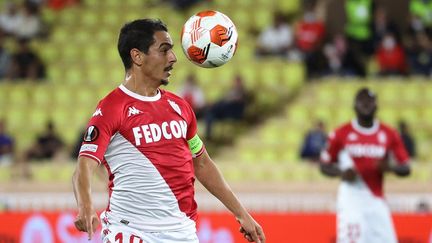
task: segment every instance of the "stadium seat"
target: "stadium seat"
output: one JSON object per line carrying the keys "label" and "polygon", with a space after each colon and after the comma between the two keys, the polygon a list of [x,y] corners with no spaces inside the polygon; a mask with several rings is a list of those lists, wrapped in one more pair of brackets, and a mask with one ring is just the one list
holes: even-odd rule
{"label": "stadium seat", "polygon": [[30,104],[30,93],[29,86],[25,83],[21,83],[18,85],[14,86],[9,90],[8,101],[9,105],[13,106],[16,109],[26,106]]}
{"label": "stadium seat", "polygon": [[294,13],[298,11],[299,10],[301,1],[291,1],[281,0],[277,0],[277,4],[276,9],[277,9],[283,12],[288,13]]}
{"label": "stadium seat", "polygon": [[256,11],[254,15],[253,16],[253,26],[255,26],[258,30],[262,30],[269,26],[273,21],[273,13],[267,9],[255,9]]}

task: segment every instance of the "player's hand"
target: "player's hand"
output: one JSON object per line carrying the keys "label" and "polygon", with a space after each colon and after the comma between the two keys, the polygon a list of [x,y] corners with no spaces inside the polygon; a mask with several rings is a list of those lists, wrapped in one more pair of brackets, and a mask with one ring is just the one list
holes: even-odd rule
{"label": "player's hand", "polygon": [[88,239],[91,240],[93,234],[97,228],[99,224],[99,220],[97,215],[94,209],[91,207],[92,208],[80,209],[77,217],[74,223],[76,228],[80,231],[89,233],[88,234]]}
{"label": "player's hand", "polygon": [[350,182],[353,182],[357,177],[357,171],[356,173],[355,169],[351,168],[349,169],[347,169],[343,171],[342,172],[341,176],[342,180]]}
{"label": "player's hand", "polygon": [[237,220],[241,226],[240,227],[239,231],[243,234],[244,238],[251,242],[261,243],[265,243],[266,239],[263,231],[261,226],[248,214],[246,216],[241,218],[237,218]]}

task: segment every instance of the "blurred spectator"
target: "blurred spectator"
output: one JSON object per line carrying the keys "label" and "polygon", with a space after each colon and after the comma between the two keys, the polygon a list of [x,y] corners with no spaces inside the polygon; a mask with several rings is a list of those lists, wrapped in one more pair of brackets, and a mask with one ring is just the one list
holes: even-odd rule
{"label": "blurred spectator", "polygon": [[4,78],[5,78],[9,69],[9,66],[11,62],[11,57],[9,52],[4,46],[4,34],[0,29],[0,80]]}
{"label": "blurred spectator", "polygon": [[64,144],[62,140],[58,135],[55,130],[54,123],[50,121],[48,122],[46,127],[46,131],[41,134],[37,137],[36,143],[27,151],[26,156],[26,161],[33,160],[37,160],[52,159],[59,156],[63,152]]}
{"label": "blurred spectator", "polygon": [[415,158],[416,154],[416,150],[415,141],[406,122],[404,121],[400,121],[398,125],[399,127],[399,132],[402,139],[402,141],[408,153],[411,158]]}
{"label": "blurred spectator", "polygon": [[6,125],[4,120],[0,120],[0,166],[3,165],[7,165],[11,164],[13,160],[14,144],[13,138],[6,131]]}
{"label": "blurred spectator", "polygon": [[17,38],[21,39],[25,38],[26,39],[31,39],[39,36],[42,32],[42,22],[39,13],[39,9],[37,4],[27,1],[25,1],[23,5],[22,10],[20,14],[17,22],[16,29],[12,32]]}
{"label": "blurred spectator", "polygon": [[175,9],[180,10],[186,10],[188,9],[202,0],[164,0],[161,2],[169,2]]}
{"label": "blurred spectator", "polygon": [[292,50],[294,42],[294,37],[290,26],[286,20],[286,16],[279,12],[274,13],[274,17],[272,25],[263,30],[259,35],[256,49],[256,53],[258,57],[269,56],[277,56],[287,58],[289,58],[290,51]]}
{"label": "blurred spectator", "polygon": [[324,64],[324,58],[321,50],[323,38],[325,34],[325,27],[323,21],[318,18],[316,13],[314,4],[308,4],[305,9],[303,17],[296,25],[295,30],[296,46],[301,52],[306,65],[307,74],[309,78],[313,77],[321,71],[322,71]]}
{"label": "blurred spectator", "polygon": [[407,74],[407,70],[406,59],[405,53],[402,47],[397,41],[393,34],[387,33],[382,40],[380,45],[376,53],[376,57],[379,65],[379,75],[403,75]]}
{"label": "blurred spectator", "polygon": [[81,3],[81,0],[48,0],[46,6],[54,10],[61,10],[67,7],[76,5]]}
{"label": "blurred spectator", "polygon": [[178,94],[185,100],[186,100],[193,109],[197,119],[198,119],[202,118],[205,112],[205,100],[204,93],[200,86],[198,84],[196,78],[193,74],[189,74],[191,75],[188,75],[185,81]]}
{"label": "blurred spectator", "polygon": [[21,17],[20,17],[18,5],[12,2],[5,2],[4,6],[4,10],[0,15],[0,30],[1,28],[5,34],[9,35],[14,35]]}
{"label": "blurred spectator", "polygon": [[363,72],[363,68],[361,63],[355,62],[359,60],[354,57],[354,54],[350,48],[348,48],[346,40],[344,36],[340,34],[336,34],[333,38],[331,42],[326,44],[324,47],[324,55],[326,59],[325,67],[323,75],[327,75],[358,76]]}
{"label": "blurred spectator", "polygon": [[302,159],[308,159],[312,161],[319,161],[320,153],[324,148],[326,143],[327,137],[324,124],[323,121],[320,121],[316,122],[315,127],[310,130],[309,130],[304,139],[301,151],[301,155],[300,153]]}
{"label": "blurred spectator", "polygon": [[376,50],[379,46],[382,40],[387,33],[392,33],[398,41],[400,41],[400,37],[399,32],[395,23],[389,21],[386,10],[383,6],[381,6],[376,8],[374,14],[374,18],[372,27],[373,35],[373,42],[374,50]]}
{"label": "blurred spectator", "polygon": [[409,8],[410,8],[411,19],[410,22],[410,31],[416,33],[421,31],[425,31],[431,38],[432,36],[432,0],[411,0]]}
{"label": "blurred spectator", "polygon": [[34,51],[30,48],[28,39],[20,39],[18,42],[18,51],[12,55],[12,62],[10,68],[8,72],[8,78],[13,79],[28,79],[33,80],[44,79],[46,75],[45,72],[45,67],[39,58]]}
{"label": "blurred spectator", "polygon": [[413,40],[412,47],[411,44],[407,50],[408,59],[410,64],[411,71],[412,74],[418,74],[428,76],[432,76],[432,43],[429,37],[423,32],[418,32]]}
{"label": "blurred spectator", "polygon": [[346,0],[345,3],[346,22],[345,27],[345,32],[348,42],[349,47],[353,53],[353,58],[356,58],[355,62],[361,64],[359,65],[360,71],[360,75],[364,77],[366,74],[365,68],[368,57],[373,53],[372,34],[372,15],[374,7],[373,0]]}
{"label": "blurred spectator", "polygon": [[241,76],[237,75],[233,81],[233,86],[226,94],[222,99],[218,101],[210,107],[206,113],[206,138],[211,141],[212,137],[212,127],[214,122],[220,120],[228,119],[241,120],[244,116],[244,111],[247,104],[248,98],[248,93],[243,83],[243,80]]}

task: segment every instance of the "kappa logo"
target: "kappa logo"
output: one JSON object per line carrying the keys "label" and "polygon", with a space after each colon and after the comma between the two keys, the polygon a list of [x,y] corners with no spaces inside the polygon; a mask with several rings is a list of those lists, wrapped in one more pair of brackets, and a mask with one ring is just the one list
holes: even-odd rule
{"label": "kappa logo", "polygon": [[348,138],[349,141],[356,141],[358,139],[358,135],[354,133],[349,133]]}
{"label": "kappa logo", "polygon": [[98,115],[103,116],[102,113],[101,108],[97,108],[95,112],[93,113],[92,117],[98,116],[100,116]]}
{"label": "kappa logo", "polygon": [[136,115],[141,113],[143,112],[139,110],[133,106],[131,106],[130,108],[129,106],[128,113],[128,117],[133,116],[131,115]]}
{"label": "kappa logo", "polygon": [[168,100],[169,103],[174,110],[180,115],[181,115],[181,110],[180,108],[174,101]]}

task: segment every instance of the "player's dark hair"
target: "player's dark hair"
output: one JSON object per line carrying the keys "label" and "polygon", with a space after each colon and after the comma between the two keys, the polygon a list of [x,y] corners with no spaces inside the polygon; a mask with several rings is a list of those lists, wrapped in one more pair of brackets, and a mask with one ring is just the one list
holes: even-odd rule
{"label": "player's dark hair", "polygon": [[364,87],[357,91],[355,98],[355,102],[356,101],[358,100],[360,96],[364,96],[365,95],[375,99],[377,98],[376,94],[368,88],[366,87]]}
{"label": "player's dark hair", "polygon": [[118,41],[118,50],[123,63],[126,70],[132,68],[132,60],[130,54],[131,49],[136,48],[146,54],[148,53],[149,48],[155,41],[153,36],[156,31],[168,31],[167,27],[161,20],[157,19],[140,19],[127,23],[121,28]]}

